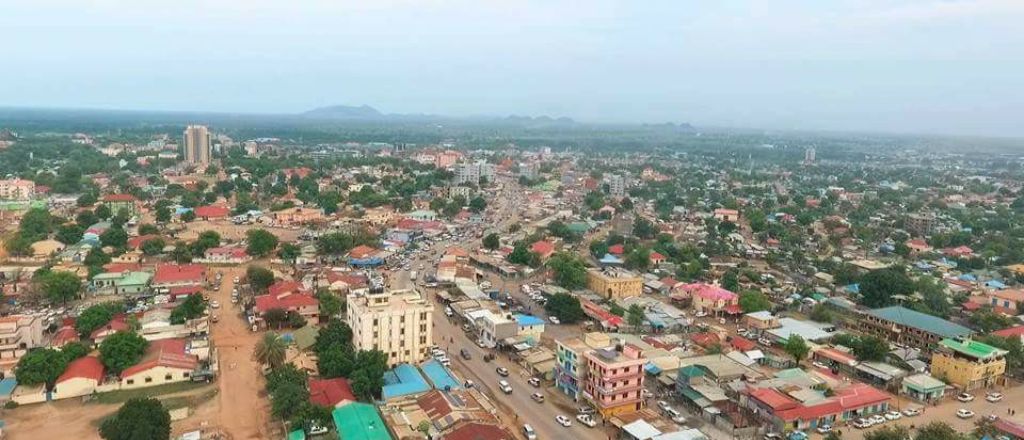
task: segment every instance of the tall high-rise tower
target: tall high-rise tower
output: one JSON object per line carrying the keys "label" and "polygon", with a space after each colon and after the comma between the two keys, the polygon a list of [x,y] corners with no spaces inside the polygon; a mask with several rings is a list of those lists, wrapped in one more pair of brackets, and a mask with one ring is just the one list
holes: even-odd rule
{"label": "tall high-rise tower", "polygon": [[189,125],[184,132],[183,137],[183,157],[186,162],[192,164],[210,164],[210,135],[207,127],[199,125]]}
{"label": "tall high-rise tower", "polygon": [[814,147],[810,147],[806,149],[805,150],[804,164],[812,164],[815,162],[816,156],[816,151]]}

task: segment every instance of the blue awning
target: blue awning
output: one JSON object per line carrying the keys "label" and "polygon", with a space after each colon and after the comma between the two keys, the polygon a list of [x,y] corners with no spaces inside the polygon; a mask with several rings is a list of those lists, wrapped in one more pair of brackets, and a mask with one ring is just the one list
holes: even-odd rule
{"label": "blue awning", "polygon": [[648,362],[644,367],[645,371],[649,374],[654,375],[660,374],[662,370],[661,369],[661,368],[656,365],[652,363]]}

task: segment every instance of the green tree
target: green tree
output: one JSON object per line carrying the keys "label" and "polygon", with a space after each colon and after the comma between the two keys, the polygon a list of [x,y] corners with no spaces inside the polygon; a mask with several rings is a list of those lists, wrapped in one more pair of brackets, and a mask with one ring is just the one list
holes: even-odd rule
{"label": "green tree", "polygon": [[257,344],[254,353],[254,357],[261,365],[267,365],[272,369],[276,369],[282,366],[285,360],[286,344],[282,338],[276,332],[267,332]]}
{"label": "green tree", "polygon": [[579,289],[585,287],[586,283],[586,267],[582,260],[570,253],[566,252],[558,252],[549,259],[547,264],[554,274],[555,283],[566,289]]}
{"label": "green tree", "polygon": [[55,225],[55,220],[46,209],[38,208],[32,208],[25,212],[19,224],[19,233],[28,240],[33,242],[45,239],[53,229]]}
{"label": "green tree", "polygon": [[115,415],[103,421],[100,427],[100,436],[106,440],[140,440],[144,439],[165,440],[170,438],[171,429],[169,412],[159,401],[153,398],[132,398],[124,403]]}
{"label": "green tree", "polygon": [[89,307],[82,311],[82,312],[75,321],[75,327],[81,338],[85,339],[89,338],[92,332],[106,325],[111,321],[115,314],[124,311],[123,304],[115,302],[97,304]]}
{"label": "green tree", "polygon": [[101,234],[99,238],[103,246],[108,246],[116,248],[124,248],[126,245],[128,240],[128,236],[125,230],[119,226],[112,226]]}
{"label": "green tree", "polygon": [[986,305],[970,314],[968,318],[968,322],[982,333],[988,333],[1012,326],[1015,323],[1013,319],[1002,314],[995,312],[991,306]]}
{"label": "green tree", "polygon": [[560,322],[568,324],[577,322],[586,316],[580,304],[579,299],[572,295],[564,293],[556,293],[550,297],[544,307],[547,314],[558,318]]}
{"label": "green tree", "polygon": [[343,200],[341,194],[336,191],[328,191],[321,193],[318,197],[318,206],[323,209],[325,214],[333,214],[337,212],[338,206]]}
{"label": "green tree", "polygon": [[471,211],[479,213],[485,210],[487,206],[486,200],[479,196],[478,196],[470,200],[469,205]]}
{"label": "green tree", "polygon": [[653,239],[656,235],[658,231],[652,222],[643,217],[639,217],[634,221],[633,230],[633,235],[642,239]]}
{"label": "green tree", "polygon": [[55,235],[55,239],[66,245],[74,244],[78,242],[82,239],[85,229],[81,226],[75,223],[70,223],[59,226]]}
{"label": "green tree", "polygon": [[900,425],[887,425],[865,433],[863,438],[866,440],[908,440],[911,438],[909,429],[907,427]]}
{"label": "green tree", "polygon": [[869,335],[863,335],[858,338],[856,343],[851,347],[855,356],[861,361],[883,361],[889,352],[889,345],[885,340],[875,336]]}
{"label": "green tree", "polygon": [[326,290],[324,291],[318,292],[317,297],[319,305],[319,309],[321,316],[329,318],[337,316],[341,313],[343,306],[343,300],[336,295]]}
{"label": "green tree", "polygon": [[301,249],[296,245],[292,243],[283,243],[278,252],[278,257],[285,261],[294,261],[301,253]]}
{"label": "green tree", "polygon": [[650,250],[645,248],[636,248],[627,254],[625,258],[624,264],[627,268],[637,270],[646,270],[650,265]]}
{"label": "green tree", "polygon": [[150,256],[160,255],[163,251],[163,249],[166,245],[165,241],[161,238],[157,237],[146,240],[140,245],[140,248],[145,255]]}
{"label": "green tree", "polygon": [[74,222],[79,225],[83,230],[83,231],[90,226],[97,223],[100,219],[95,215],[93,211],[87,210],[77,213]]}
{"label": "green tree", "polygon": [[500,246],[500,239],[497,233],[491,233],[484,237],[482,243],[484,248],[491,250],[497,250]]}
{"label": "green tree", "polygon": [[144,223],[139,225],[137,229],[139,235],[155,235],[160,233],[159,229],[160,228],[153,224]]}
{"label": "green tree", "polygon": [[207,305],[201,294],[190,295],[173,309],[170,318],[172,324],[182,324],[189,320],[199,318],[205,313]]}
{"label": "green tree", "polygon": [[793,357],[796,362],[798,363],[808,355],[810,348],[804,340],[803,338],[795,334],[791,334],[788,338],[783,348],[786,353]]}
{"label": "green tree", "polygon": [[820,303],[815,305],[811,312],[809,316],[813,321],[824,323],[831,323],[834,317],[831,311],[828,306],[822,303]]}
{"label": "green tree", "polygon": [[892,298],[893,295],[910,295],[913,291],[913,284],[904,271],[902,267],[892,267],[872,271],[863,276],[859,285],[859,290],[861,297],[861,304],[870,308],[876,308],[891,305],[895,302]]}
{"label": "green tree", "polygon": [[94,209],[94,214],[100,219],[105,220],[110,219],[113,214],[108,206],[103,203]]}
{"label": "green tree", "polygon": [[530,251],[526,243],[521,241],[516,243],[513,248],[513,250],[506,258],[509,262],[515,264],[528,265],[530,260]]}
{"label": "green tree", "polygon": [[638,332],[640,328],[643,324],[645,319],[644,312],[643,308],[637,304],[633,303],[627,310],[626,317],[628,324],[632,326],[634,330],[634,332]]}
{"label": "green tree", "polygon": [[127,368],[139,362],[149,343],[143,338],[135,333],[121,331],[105,338],[99,348],[101,359],[106,368],[113,373],[118,374]]}
{"label": "green tree", "polygon": [[309,393],[304,384],[284,383],[275,389],[271,396],[271,408],[274,416],[289,421],[303,404],[309,401]]}
{"label": "green tree", "polygon": [[52,390],[56,381],[64,371],[68,362],[67,358],[61,351],[48,348],[37,348],[29,351],[21,358],[15,368],[15,374],[19,384],[28,386],[45,385],[47,390]]}
{"label": "green tree", "polygon": [[750,313],[760,311],[769,310],[773,304],[767,296],[760,292],[752,290],[742,292],[739,296],[739,305],[744,313]]}
{"label": "green tree", "polygon": [[218,232],[211,230],[201,232],[196,240],[190,245],[192,255],[204,255],[208,249],[220,246],[221,241],[221,237]]}
{"label": "green tree", "polygon": [[81,280],[74,274],[70,272],[60,271],[54,271],[43,275],[39,282],[39,286],[51,302],[66,304],[68,300],[76,299],[81,288]]}
{"label": "green tree", "polygon": [[738,291],[740,286],[738,276],[738,271],[735,269],[728,269],[723,275],[721,279],[721,286],[725,289],[734,292]]}
{"label": "green tree", "polygon": [[353,372],[351,385],[354,392],[358,398],[369,401],[380,397],[383,384],[383,377],[387,367],[387,355],[380,350],[358,351],[356,358],[357,369]]}
{"label": "green tree", "polygon": [[287,363],[276,369],[270,370],[266,375],[266,390],[271,394],[283,385],[290,384],[304,385],[307,381],[307,375],[305,371],[300,369],[291,363]]}
{"label": "green tree", "polygon": [[179,219],[183,222],[188,223],[195,220],[196,216],[194,210],[188,210],[179,215]]}
{"label": "green tree", "polygon": [[249,266],[246,271],[246,278],[253,289],[257,292],[265,292],[269,286],[273,284],[275,279],[273,272],[263,267],[253,265],[255,266]]}
{"label": "green tree", "polygon": [[916,440],[969,440],[972,438],[969,434],[959,431],[944,421],[934,421],[922,426],[918,427],[917,434],[914,438]]}

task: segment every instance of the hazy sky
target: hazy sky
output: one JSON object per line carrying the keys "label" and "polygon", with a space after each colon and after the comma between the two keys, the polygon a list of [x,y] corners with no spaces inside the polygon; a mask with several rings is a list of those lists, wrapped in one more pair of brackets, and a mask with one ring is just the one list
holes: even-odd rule
{"label": "hazy sky", "polygon": [[511,1],[315,0],[173,1],[4,0],[0,12],[0,105],[248,112],[297,112],[329,104],[369,104],[385,112],[460,115],[548,114],[588,121],[644,122],[685,121],[700,125],[793,129],[827,129],[1024,136],[1024,0],[827,0]]}

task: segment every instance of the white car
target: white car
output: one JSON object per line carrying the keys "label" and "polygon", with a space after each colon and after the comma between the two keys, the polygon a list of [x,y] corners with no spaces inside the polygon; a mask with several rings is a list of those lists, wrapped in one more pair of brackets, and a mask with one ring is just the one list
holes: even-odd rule
{"label": "white car", "polygon": [[523,432],[527,440],[535,440],[537,439],[537,435],[532,426],[528,424],[524,424],[523,427]]}
{"label": "white car", "polygon": [[531,386],[539,388],[541,384],[540,379],[539,379],[535,377],[532,377],[527,381]]}
{"label": "white car", "polygon": [[538,403],[543,403],[545,399],[544,395],[540,393],[534,393],[531,395],[531,399]]}
{"label": "white car", "polygon": [[553,324],[560,324],[560,320],[555,316],[551,316],[547,319]]}
{"label": "white car", "polygon": [[973,411],[963,408],[959,408],[956,413],[957,417],[964,419],[972,418],[975,414]]}
{"label": "white car", "polygon": [[877,414],[871,417],[871,421],[876,425],[880,425],[885,423],[886,422],[886,418],[881,415]]}
{"label": "white car", "polygon": [[822,369],[828,369],[828,366],[818,361],[813,361],[812,364],[815,367]]}
{"label": "white car", "polygon": [[827,425],[822,425],[817,427],[816,431],[822,434],[826,434],[832,431],[832,427],[833,426],[825,424]]}
{"label": "white car", "polygon": [[699,311],[694,314],[694,317],[698,318],[702,318],[708,316],[708,314],[707,313],[703,311]]}
{"label": "white car", "polygon": [[214,309],[218,309],[220,306],[219,302],[215,300],[214,300],[210,302],[210,307]]}
{"label": "white car", "polygon": [[596,426],[596,421],[592,415],[586,414],[578,414],[576,417],[577,421],[578,421],[585,426],[592,427]]}
{"label": "white car", "polygon": [[961,402],[970,402],[974,400],[975,398],[976,397],[971,394],[967,393],[962,393],[958,395],[957,395],[956,399]]}
{"label": "white car", "polygon": [[986,401],[993,403],[1001,401],[1003,399],[1003,395],[1001,393],[995,392],[990,392],[986,394]]}
{"label": "white car", "polygon": [[506,394],[511,394],[513,390],[511,386],[508,382],[504,380],[500,380],[498,383],[499,385],[499,389]]}
{"label": "white car", "polygon": [[889,420],[896,420],[900,419],[902,416],[901,412],[895,411],[890,411],[886,413],[885,413],[884,417]]}
{"label": "white car", "polygon": [[657,404],[659,408],[663,411],[667,411],[673,408],[671,406],[668,402],[664,401],[658,401]]}
{"label": "white car", "polygon": [[909,417],[913,417],[921,414],[921,410],[917,408],[909,408],[902,411],[902,415]]}
{"label": "white car", "polygon": [[871,419],[865,418],[859,418],[853,422],[853,426],[859,429],[864,429],[870,427],[874,424]]}
{"label": "white car", "polygon": [[570,427],[572,423],[570,419],[567,417],[563,415],[557,415],[555,418],[556,422],[557,422],[564,427]]}

